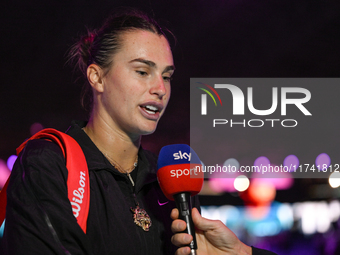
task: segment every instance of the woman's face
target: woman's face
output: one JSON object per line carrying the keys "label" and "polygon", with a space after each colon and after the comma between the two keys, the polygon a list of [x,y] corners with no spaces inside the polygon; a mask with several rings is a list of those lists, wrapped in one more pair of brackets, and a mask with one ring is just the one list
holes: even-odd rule
{"label": "woman's face", "polygon": [[170,97],[170,78],[174,71],[174,64],[171,50],[165,37],[147,31],[139,30],[125,32],[122,36],[122,46],[113,57],[113,63],[111,68],[107,74],[103,77],[103,84],[102,103],[104,110],[103,116],[109,125],[113,125],[119,132],[123,132],[131,136],[149,134],[154,132],[160,118],[163,114]]}

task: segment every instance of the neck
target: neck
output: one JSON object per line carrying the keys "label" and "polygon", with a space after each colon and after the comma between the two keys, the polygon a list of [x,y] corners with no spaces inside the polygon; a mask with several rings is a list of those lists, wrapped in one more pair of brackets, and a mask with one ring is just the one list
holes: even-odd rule
{"label": "neck", "polygon": [[124,133],[119,131],[115,126],[108,123],[105,120],[99,116],[95,117],[93,115],[84,129],[84,130],[98,148],[111,163],[118,164],[124,171],[131,168],[134,164],[137,156],[140,145],[141,137],[139,136],[133,138]]}

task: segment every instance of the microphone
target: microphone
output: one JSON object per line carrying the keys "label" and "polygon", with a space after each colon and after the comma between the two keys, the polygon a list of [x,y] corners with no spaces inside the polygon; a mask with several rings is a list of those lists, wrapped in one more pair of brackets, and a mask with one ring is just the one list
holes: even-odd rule
{"label": "microphone", "polygon": [[160,150],[157,169],[158,167],[157,175],[159,184],[164,194],[168,199],[176,202],[176,205],[179,211],[179,218],[185,221],[187,225],[185,232],[193,236],[193,240],[189,245],[192,255],[196,254],[197,246],[195,234],[195,228],[192,219],[190,197],[199,193],[203,185],[204,173],[200,170],[202,165],[200,160],[195,151],[185,144],[175,144],[171,145],[165,146]]}

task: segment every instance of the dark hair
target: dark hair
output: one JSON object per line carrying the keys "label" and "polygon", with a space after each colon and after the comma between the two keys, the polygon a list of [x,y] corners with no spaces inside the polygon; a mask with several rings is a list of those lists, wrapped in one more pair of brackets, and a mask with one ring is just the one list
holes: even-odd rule
{"label": "dark hair", "polygon": [[[142,30],[149,31],[156,34],[166,36],[158,23],[142,11],[134,9],[120,9],[106,20],[103,26],[98,30],[88,31],[87,35],[83,36],[71,49],[69,54],[70,60],[72,60],[75,65],[83,74],[86,78],[87,67],[91,64],[94,63],[101,67],[105,72],[108,71],[112,64],[113,55],[121,48],[122,41],[121,36],[124,32],[135,30]],[[92,109],[93,99],[92,89],[86,79],[82,92],[82,105],[84,109],[89,111]],[[168,29],[167,31],[171,33]]]}

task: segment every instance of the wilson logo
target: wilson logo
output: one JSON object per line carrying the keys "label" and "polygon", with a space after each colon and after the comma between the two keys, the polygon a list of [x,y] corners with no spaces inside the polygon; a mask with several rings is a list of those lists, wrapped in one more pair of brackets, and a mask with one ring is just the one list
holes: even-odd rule
{"label": "wilson logo", "polygon": [[79,188],[74,190],[73,191],[73,195],[71,203],[73,213],[76,218],[79,216],[79,212],[81,211],[81,206],[83,202],[83,195],[85,191],[84,189],[85,187],[85,172],[80,172]]}

